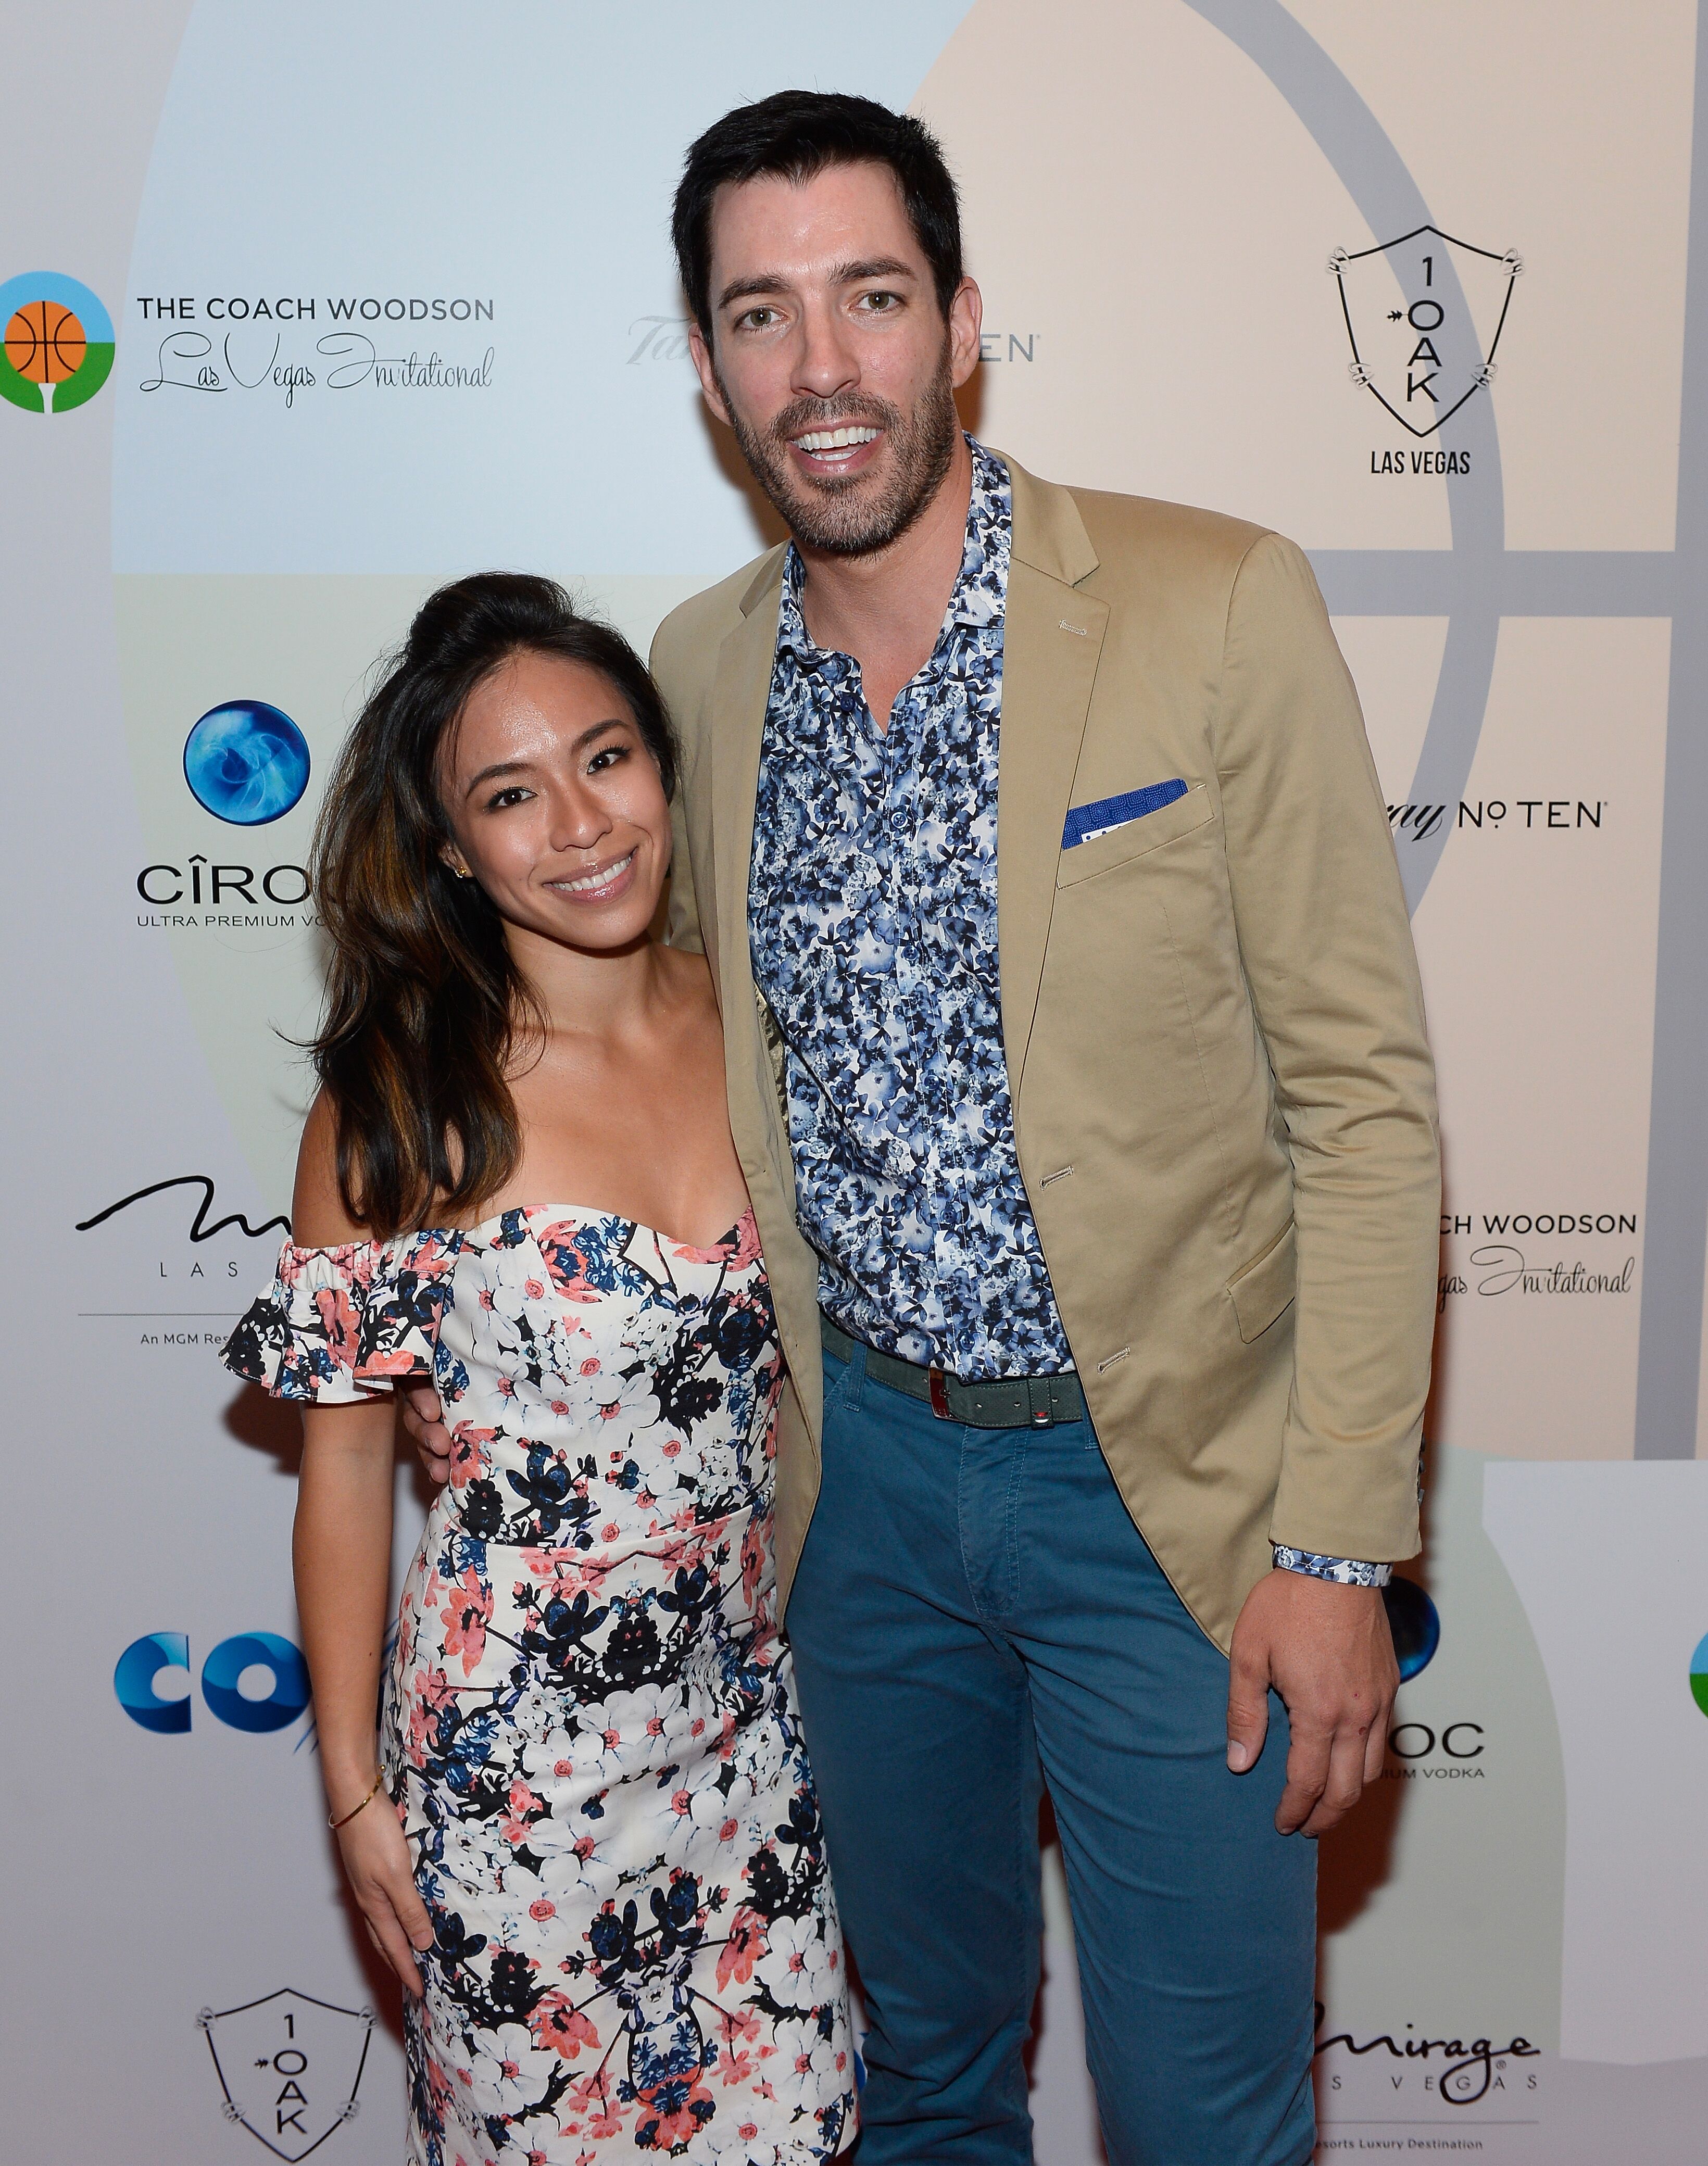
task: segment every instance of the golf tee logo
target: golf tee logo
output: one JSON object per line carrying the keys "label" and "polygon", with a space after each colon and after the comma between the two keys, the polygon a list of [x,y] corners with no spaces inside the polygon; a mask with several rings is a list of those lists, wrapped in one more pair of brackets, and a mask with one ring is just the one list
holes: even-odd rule
{"label": "golf tee logo", "polygon": [[114,353],[114,335],[110,316],[96,293],[79,282],[60,273],[36,271],[0,283],[0,395],[13,404],[34,414],[59,414],[87,402],[102,388],[111,371]]}

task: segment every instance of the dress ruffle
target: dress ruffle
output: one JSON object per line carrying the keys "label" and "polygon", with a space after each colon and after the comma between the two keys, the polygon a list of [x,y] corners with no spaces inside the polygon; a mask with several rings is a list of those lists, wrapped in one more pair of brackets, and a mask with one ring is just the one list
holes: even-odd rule
{"label": "dress ruffle", "polygon": [[231,1372],[283,1399],[326,1405],[357,1403],[391,1389],[397,1379],[433,1375],[437,1338],[462,1236],[428,1231],[389,1240],[305,1249],[286,1240],[272,1282],[258,1297],[227,1340],[220,1356]]}

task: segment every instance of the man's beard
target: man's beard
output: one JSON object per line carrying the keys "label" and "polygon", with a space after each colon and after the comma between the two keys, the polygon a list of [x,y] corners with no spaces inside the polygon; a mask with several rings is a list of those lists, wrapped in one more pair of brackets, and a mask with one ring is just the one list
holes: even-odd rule
{"label": "man's beard", "polygon": [[[878,552],[909,528],[935,495],[952,463],[959,423],[954,400],[947,340],[939,368],[910,417],[889,403],[856,394],[827,400],[798,399],[778,415],[762,434],[745,420],[718,382],[739,447],[759,484],[801,545],[831,554],[854,556]],[[890,478],[875,498],[860,494],[870,486],[864,475],[835,478],[803,486],[791,464],[790,439],[812,430],[867,425],[884,431],[892,457]]]}

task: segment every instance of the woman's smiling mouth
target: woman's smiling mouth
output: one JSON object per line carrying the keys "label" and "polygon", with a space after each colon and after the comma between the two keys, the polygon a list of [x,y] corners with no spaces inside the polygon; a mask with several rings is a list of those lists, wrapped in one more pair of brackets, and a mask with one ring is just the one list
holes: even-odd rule
{"label": "woman's smiling mouth", "polygon": [[547,883],[553,891],[579,902],[600,901],[608,899],[624,885],[633,867],[639,845],[634,845],[623,856],[569,880],[556,880]]}

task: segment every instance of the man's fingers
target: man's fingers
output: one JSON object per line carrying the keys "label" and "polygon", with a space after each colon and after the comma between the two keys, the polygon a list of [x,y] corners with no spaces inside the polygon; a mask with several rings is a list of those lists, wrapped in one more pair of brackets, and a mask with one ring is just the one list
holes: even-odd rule
{"label": "man's fingers", "polygon": [[1334,1826],[1357,1801],[1363,1788],[1366,1738],[1354,1725],[1340,1729],[1334,1737],[1325,1783],[1301,1831],[1309,1836],[1319,1836]]}
{"label": "man's fingers", "polygon": [[1236,1641],[1231,1662],[1227,1716],[1228,1765],[1234,1772],[1242,1773],[1257,1763],[1266,1733],[1268,1718],[1266,1671],[1247,1656]]}
{"label": "man's fingers", "polygon": [[1302,1827],[1314,1811],[1329,1779],[1334,1734],[1327,1728],[1316,1726],[1294,1714],[1287,1767],[1287,1782],[1274,1819],[1277,1831],[1286,1836]]}
{"label": "man's fingers", "polygon": [[1385,1757],[1387,1739],[1392,1711],[1391,1706],[1384,1708],[1380,1716],[1372,1725],[1364,1741],[1363,1781],[1367,1787],[1381,1779]]}

